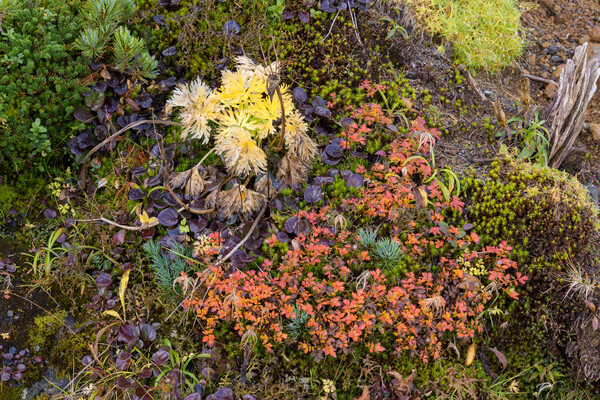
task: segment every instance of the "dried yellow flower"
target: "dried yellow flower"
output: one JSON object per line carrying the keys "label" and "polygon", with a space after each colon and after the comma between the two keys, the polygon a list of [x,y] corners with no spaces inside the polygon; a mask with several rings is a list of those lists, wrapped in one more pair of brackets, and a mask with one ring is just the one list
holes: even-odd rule
{"label": "dried yellow flower", "polygon": [[216,207],[221,217],[227,219],[235,214],[239,214],[242,218],[246,218],[262,208],[266,202],[266,197],[262,194],[246,188],[245,186],[239,184],[235,184],[232,189],[225,191],[218,192],[218,194],[207,197],[207,204],[211,207]]}
{"label": "dried yellow flower", "polygon": [[258,146],[248,131],[242,128],[236,127],[222,129],[216,139],[215,151],[222,156],[228,172],[240,176],[247,176],[251,171],[257,174],[266,170],[267,162],[266,155],[262,149]]}
{"label": "dried yellow flower", "polygon": [[282,159],[278,165],[278,169],[276,178],[284,184],[294,188],[299,188],[302,183],[307,179],[310,166],[298,157],[289,153],[282,158]]}
{"label": "dried yellow flower", "polygon": [[200,78],[187,85],[181,85],[176,88],[171,97],[167,102],[167,107],[168,111],[173,107],[184,107],[180,114],[181,122],[184,128],[180,136],[184,139],[189,135],[195,139],[202,139],[202,143],[207,143],[210,137],[210,130],[209,121],[215,121],[219,115],[222,108],[218,98]]}

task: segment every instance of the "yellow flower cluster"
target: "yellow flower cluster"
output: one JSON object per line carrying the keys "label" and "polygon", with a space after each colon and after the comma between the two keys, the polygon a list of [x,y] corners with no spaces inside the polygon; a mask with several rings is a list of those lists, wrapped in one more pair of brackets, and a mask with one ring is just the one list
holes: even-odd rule
{"label": "yellow flower cluster", "polygon": [[461,258],[459,258],[458,261],[462,266],[463,270],[471,275],[476,277],[480,276],[484,276],[488,273],[484,263],[482,259],[478,259],[473,263],[470,261],[465,261]]}
{"label": "yellow flower cluster", "polygon": [[288,151],[285,157],[297,160],[305,166],[309,165],[317,152],[316,145],[307,134],[308,126],[301,114],[294,109],[289,89],[285,84],[279,85],[279,92],[276,96],[268,87],[273,76],[277,76],[280,63],[274,63],[266,68],[255,63],[246,56],[236,57],[237,71],[226,70],[222,72],[222,86],[215,92],[199,79],[187,85],[178,87],[168,102],[168,108],[183,107],[180,117],[183,126],[182,137],[200,139],[207,144],[214,132],[215,150],[222,158],[229,173],[241,176],[264,173],[267,168],[267,158],[264,147],[270,145],[272,149],[277,141],[268,139],[281,134],[281,121],[285,121],[285,144]]}

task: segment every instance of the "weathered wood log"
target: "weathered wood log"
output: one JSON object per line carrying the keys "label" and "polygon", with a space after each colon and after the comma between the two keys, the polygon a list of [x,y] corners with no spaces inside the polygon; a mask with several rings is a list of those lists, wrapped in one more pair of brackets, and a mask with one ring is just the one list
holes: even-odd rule
{"label": "weathered wood log", "polygon": [[546,119],[550,122],[549,133],[550,148],[548,165],[552,167],[559,167],[572,150],[574,142],[578,137],[585,121],[585,113],[588,105],[597,88],[597,82],[600,75],[600,58],[596,57],[589,60],[586,51],[588,42],[576,48],[573,59],[567,61],[566,65],[560,76],[557,93],[549,105]]}

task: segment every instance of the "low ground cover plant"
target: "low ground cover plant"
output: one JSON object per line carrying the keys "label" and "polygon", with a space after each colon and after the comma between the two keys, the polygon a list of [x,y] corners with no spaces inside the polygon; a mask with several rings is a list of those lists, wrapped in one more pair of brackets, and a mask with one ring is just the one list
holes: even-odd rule
{"label": "low ground cover plant", "polygon": [[441,35],[451,43],[453,55],[456,61],[470,67],[484,69],[493,72],[510,65],[521,55],[525,44],[521,24],[521,11],[515,0],[493,0],[489,1],[473,0],[462,2],[451,0],[408,0],[408,4],[424,26],[428,28],[432,33]]}

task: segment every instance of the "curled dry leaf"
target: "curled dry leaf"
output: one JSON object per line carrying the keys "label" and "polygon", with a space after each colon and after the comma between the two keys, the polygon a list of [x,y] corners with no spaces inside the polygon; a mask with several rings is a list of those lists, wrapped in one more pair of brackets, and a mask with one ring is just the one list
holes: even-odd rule
{"label": "curled dry leaf", "polygon": [[187,171],[179,172],[175,172],[170,174],[168,179],[169,185],[173,189],[180,189],[186,186],[186,185],[191,174],[191,170],[185,170]]}
{"label": "curled dry leaf", "polygon": [[191,169],[191,173],[185,187],[185,192],[189,198],[196,199],[201,195],[204,189],[205,185],[205,180],[201,176],[196,166]]}
{"label": "curled dry leaf", "polygon": [[400,397],[406,396],[410,394],[412,390],[414,375],[415,377],[416,370],[412,370],[411,374],[408,377],[404,378],[396,371],[390,371],[387,373],[395,379],[392,382],[392,387],[395,394]]}
{"label": "curled dry leaf", "polygon": [[362,394],[358,397],[357,397],[352,400],[370,400],[370,394],[369,389],[367,386],[363,386],[363,390]]}
{"label": "curled dry leaf", "polygon": [[463,278],[461,282],[457,285],[457,288],[467,291],[473,291],[473,292],[481,290],[483,286],[481,281],[476,277],[472,276],[472,275],[465,272],[463,272]]}
{"label": "curled dry leaf", "polygon": [[492,348],[486,347],[486,349],[494,353],[501,364],[502,364],[504,370],[507,366],[508,361],[506,356],[501,352],[495,348]]}

